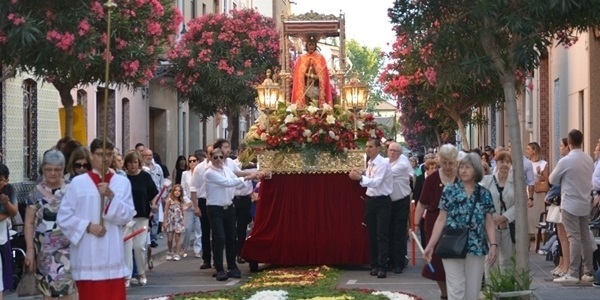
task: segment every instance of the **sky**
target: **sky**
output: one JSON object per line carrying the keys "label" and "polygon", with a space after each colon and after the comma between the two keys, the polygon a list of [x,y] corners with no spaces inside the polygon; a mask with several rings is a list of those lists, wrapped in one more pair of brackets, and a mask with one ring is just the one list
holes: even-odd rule
{"label": "sky", "polygon": [[333,14],[338,16],[341,10],[346,15],[346,33],[347,39],[354,39],[364,45],[371,47],[381,47],[384,51],[392,48],[386,44],[391,44],[394,39],[394,35],[392,31],[392,26],[387,15],[387,9],[392,6],[393,0],[371,0],[367,1],[363,0],[292,0],[291,9],[293,14],[301,14],[312,11],[323,14]]}

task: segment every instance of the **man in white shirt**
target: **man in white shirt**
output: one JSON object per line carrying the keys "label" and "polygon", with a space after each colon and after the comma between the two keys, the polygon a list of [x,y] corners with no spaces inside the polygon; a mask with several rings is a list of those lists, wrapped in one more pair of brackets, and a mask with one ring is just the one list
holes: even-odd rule
{"label": "man in white shirt", "polygon": [[592,249],[596,247],[591,240],[588,224],[591,207],[590,198],[591,187],[590,180],[594,171],[592,158],[582,151],[583,135],[580,130],[572,129],[568,135],[568,142],[570,151],[565,157],[561,158],[549,177],[549,184],[561,186],[561,203],[562,223],[566,229],[570,250],[570,257],[569,270],[565,276],[554,279],[554,282],[569,283],[579,282],[580,278],[578,276],[581,264],[583,264],[584,274],[581,278],[582,281],[593,281]]}
{"label": "man in white shirt", "polygon": [[[72,276],[76,283],[80,299],[126,299],[125,286],[125,276],[132,274],[125,264],[124,253],[123,232],[122,227],[134,218],[135,213],[130,182],[125,176],[115,175],[108,170],[113,158],[113,144],[107,140],[104,149],[102,140],[96,138],[90,145],[92,170],[86,174],[75,177],[69,186],[57,212],[57,224],[70,242],[70,259]],[[105,181],[101,183],[101,176],[104,172]],[[102,209],[102,196],[106,199]]]}
{"label": "man in white shirt", "polygon": [[193,172],[192,179],[192,188],[190,191],[192,202],[194,206],[194,214],[200,218],[200,220],[202,235],[202,256],[203,262],[200,267],[200,269],[208,269],[212,267],[211,262],[212,257],[211,234],[211,229],[210,224],[206,210],[206,189],[204,175],[208,166],[211,164],[211,156],[213,148],[212,145],[206,147],[207,158],[201,163],[197,165]]}
{"label": "man in white shirt", "polygon": [[[153,153],[151,149],[146,148],[141,151],[144,163],[143,170],[150,174],[155,184],[158,191],[160,191],[162,187],[163,180],[164,180],[162,168],[157,164],[153,160]],[[162,222],[162,217],[163,213],[162,204],[163,199],[166,197],[167,193],[163,193],[162,199],[158,200],[158,207],[154,207],[154,203],[152,208],[153,214],[151,218],[151,247],[154,248],[158,246],[157,242],[157,237],[159,225],[159,222]]]}
{"label": "man in white shirt", "polygon": [[407,157],[402,152],[402,147],[397,143],[393,142],[388,145],[387,154],[393,183],[391,196],[390,238],[389,263],[388,267],[393,268],[394,273],[401,274],[405,266],[405,258],[407,254],[408,221],[410,206],[410,196],[411,192],[410,179],[413,175],[413,170]]}
{"label": "man in white shirt", "polygon": [[[225,153],[219,148],[214,148],[210,156],[211,164],[207,169],[205,175],[207,212],[213,235],[214,265],[216,272],[215,276],[217,281],[222,281],[226,280],[230,277],[235,278],[241,278],[241,273],[236,264],[235,243],[236,236],[235,229],[235,210],[232,203],[234,192],[236,187],[243,187],[245,180],[253,180],[255,176],[238,177],[228,168],[224,165]],[[225,248],[228,272],[225,272],[223,261],[223,251]]]}
{"label": "man in white shirt", "polygon": [[595,148],[594,153],[595,162],[594,163],[594,170],[592,178],[592,194],[594,198],[594,206],[598,206],[600,203],[600,148],[600,140],[599,140]]}
{"label": "man in white shirt", "polygon": [[360,170],[352,170],[349,175],[351,179],[360,181],[360,185],[367,188],[366,192],[365,209],[365,220],[368,232],[372,271],[371,269],[370,275],[380,278],[387,278],[385,268],[388,259],[389,245],[389,235],[391,208],[391,200],[390,195],[393,190],[392,185],[393,181],[391,175],[390,164],[378,153],[381,146],[380,140],[372,138],[366,144],[366,153],[368,160],[368,166],[364,176]]}

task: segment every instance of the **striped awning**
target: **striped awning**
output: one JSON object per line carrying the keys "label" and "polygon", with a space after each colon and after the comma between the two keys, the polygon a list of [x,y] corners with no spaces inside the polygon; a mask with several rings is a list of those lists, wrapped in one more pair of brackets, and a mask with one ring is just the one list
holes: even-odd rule
{"label": "striped awning", "polygon": [[302,37],[308,34],[313,34],[320,37],[336,37],[340,35],[340,22],[335,20],[325,20],[321,21],[283,21],[283,28],[284,32],[287,36]]}

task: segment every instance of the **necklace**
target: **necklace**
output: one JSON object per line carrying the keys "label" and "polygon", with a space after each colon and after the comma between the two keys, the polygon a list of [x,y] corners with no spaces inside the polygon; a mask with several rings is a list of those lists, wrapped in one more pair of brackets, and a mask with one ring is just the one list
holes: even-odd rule
{"label": "necklace", "polygon": [[450,184],[454,183],[456,177],[450,177],[446,175],[442,172],[441,171],[439,172],[440,180],[441,182],[439,186],[442,187],[446,185],[450,185]]}

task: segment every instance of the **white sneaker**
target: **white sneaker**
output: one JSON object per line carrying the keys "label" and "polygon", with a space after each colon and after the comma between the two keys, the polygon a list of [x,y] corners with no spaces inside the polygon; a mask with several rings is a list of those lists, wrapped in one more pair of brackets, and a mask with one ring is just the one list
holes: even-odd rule
{"label": "white sneaker", "polygon": [[166,260],[169,261],[173,260],[173,255],[170,253],[169,252],[166,256]]}
{"label": "white sneaker", "polygon": [[595,280],[594,276],[593,276],[589,274],[585,274],[581,277],[581,281],[586,282],[594,282]]}
{"label": "white sneaker", "polygon": [[180,260],[180,256],[176,254],[176,255],[173,256],[173,260],[175,261],[179,261]]}
{"label": "white sneaker", "polygon": [[139,280],[140,285],[145,286],[147,283],[147,279],[144,275],[143,277],[140,277]]}
{"label": "white sneaker", "polygon": [[570,275],[571,274],[566,274],[566,275],[554,279],[553,282],[558,283],[578,283],[579,281],[579,279]]}
{"label": "white sneaker", "polygon": [[131,285],[131,281],[130,279],[126,279],[125,284],[125,288],[129,288]]}
{"label": "white sneaker", "polygon": [[196,258],[201,258],[202,257],[201,253],[197,252],[194,254],[195,259]]}
{"label": "white sneaker", "polygon": [[184,258],[188,256],[188,253],[186,252],[184,252],[182,256]]}

